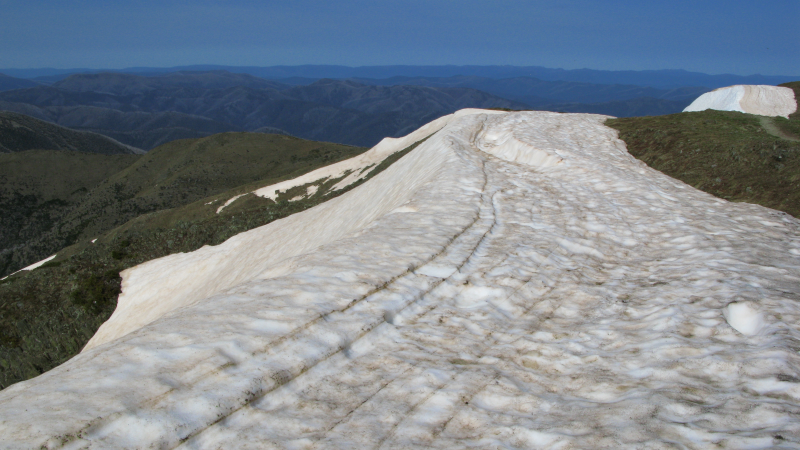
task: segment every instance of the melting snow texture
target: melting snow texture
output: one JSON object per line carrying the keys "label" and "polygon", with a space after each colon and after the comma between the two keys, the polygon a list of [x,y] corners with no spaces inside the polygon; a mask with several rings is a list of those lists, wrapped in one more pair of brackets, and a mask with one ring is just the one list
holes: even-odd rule
{"label": "melting snow texture", "polygon": [[792,89],[785,87],[762,85],[737,85],[729,87],[720,88],[702,95],[684,109],[684,113],[710,109],[728,111],[735,111],[765,116],[781,116],[786,118],[797,110],[797,103]]}
{"label": "melting snow texture", "polygon": [[538,112],[500,113],[469,111],[457,114],[424,143],[367,183],[322,205],[236,237],[222,245],[150,262],[125,273],[126,300],[114,315],[131,321],[166,302],[172,305],[118,337],[91,348],[54,370],[0,392],[0,438],[6,448],[297,448],[797,448],[800,444],[800,309],[800,221],[761,206],[722,201],[653,170],[629,155],[603,116]]}

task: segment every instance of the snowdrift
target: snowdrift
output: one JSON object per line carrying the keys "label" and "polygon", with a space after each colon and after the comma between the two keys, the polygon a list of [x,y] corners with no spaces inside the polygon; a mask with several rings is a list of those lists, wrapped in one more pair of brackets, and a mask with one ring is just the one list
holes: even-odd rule
{"label": "snowdrift", "polygon": [[800,360],[796,344],[800,336],[800,220],[760,206],[722,201],[653,170],[629,155],[604,116],[539,112],[504,113],[470,110],[448,117],[424,143],[367,183],[324,204],[231,239],[225,244],[146,263],[125,273],[124,295],[103,339],[62,366],[0,392],[0,439],[6,448],[537,448],[790,447],[800,445]]}
{"label": "snowdrift", "polygon": [[798,109],[793,89],[785,87],[762,85],[736,85],[731,87],[720,88],[702,95],[684,109],[684,112],[703,111],[709,109],[728,111],[736,111],[765,116],[778,116],[787,117]]}

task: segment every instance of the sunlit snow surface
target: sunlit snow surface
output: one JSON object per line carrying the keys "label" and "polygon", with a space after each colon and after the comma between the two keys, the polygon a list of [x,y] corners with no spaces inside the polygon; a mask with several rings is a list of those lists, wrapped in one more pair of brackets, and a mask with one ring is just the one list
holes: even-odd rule
{"label": "sunlit snow surface", "polygon": [[322,205],[261,228],[262,242],[249,237],[248,246],[262,245],[264,258],[303,241],[286,231],[329,233],[325,239],[309,234],[304,239],[322,243],[262,267],[254,257],[240,257],[242,244],[230,245],[212,264],[227,277],[245,273],[237,283],[215,292],[204,258],[184,254],[170,274],[191,300],[140,329],[85,352],[46,374],[0,391],[0,440],[7,448],[294,448],[798,448],[800,444],[799,298],[800,222],[785,214],[754,205],[724,202],[655,171],[631,157],[601,116],[539,112],[485,114],[457,115],[423,144],[366,184]]}
{"label": "sunlit snow surface", "polygon": [[683,112],[692,112],[710,109],[728,111],[735,111],[766,116],[778,116],[787,117],[798,109],[793,89],[786,87],[763,85],[736,85],[719,89],[703,94],[685,108]]}

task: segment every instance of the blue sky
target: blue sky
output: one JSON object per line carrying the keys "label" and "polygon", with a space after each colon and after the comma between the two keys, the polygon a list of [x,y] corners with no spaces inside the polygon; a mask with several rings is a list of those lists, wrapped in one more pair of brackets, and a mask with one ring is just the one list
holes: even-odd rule
{"label": "blue sky", "polygon": [[0,0],[0,67],[9,68],[121,68],[135,66],[164,67],[195,64],[245,65],[259,66],[308,64],[375,65],[499,64],[618,70],[679,69],[712,73],[800,75],[800,0],[655,1],[599,0],[534,1],[512,0],[479,1],[475,0],[349,0],[217,1],[195,0],[125,1],[103,0]]}

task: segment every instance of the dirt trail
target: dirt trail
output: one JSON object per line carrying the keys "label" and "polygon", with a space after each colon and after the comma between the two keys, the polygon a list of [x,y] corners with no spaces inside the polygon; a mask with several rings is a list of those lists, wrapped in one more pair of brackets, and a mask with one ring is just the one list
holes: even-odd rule
{"label": "dirt trail", "polygon": [[766,132],[773,136],[783,139],[796,142],[800,142],[800,138],[795,137],[786,133],[782,130],[777,127],[775,123],[773,118],[764,116],[760,116],[759,119],[762,126]]}

